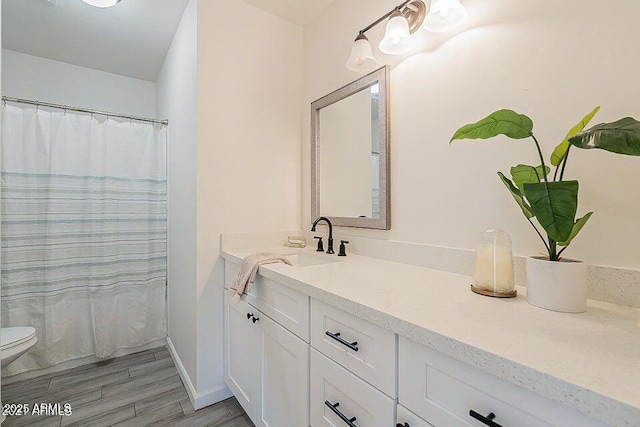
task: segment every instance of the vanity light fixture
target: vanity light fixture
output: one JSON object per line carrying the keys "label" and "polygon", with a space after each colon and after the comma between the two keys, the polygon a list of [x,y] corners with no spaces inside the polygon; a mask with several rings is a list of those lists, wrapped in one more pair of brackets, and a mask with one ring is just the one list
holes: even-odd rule
{"label": "vanity light fixture", "polygon": [[414,47],[415,41],[411,35],[423,25],[426,30],[433,32],[441,32],[448,31],[462,24],[467,16],[466,10],[458,0],[430,0],[430,6],[428,13],[424,0],[407,0],[371,24],[359,31],[352,48],[351,55],[346,64],[347,69],[354,71],[367,72],[374,68],[377,62],[373,54],[371,46],[365,33],[379,24],[389,18],[384,36],[379,45],[379,50],[384,53],[393,55],[407,53]]}
{"label": "vanity light fixture", "polygon": [[106,8],[114,6],[121,1],[119,0],[82,0],[86,3],[92,6],[100,8]]}

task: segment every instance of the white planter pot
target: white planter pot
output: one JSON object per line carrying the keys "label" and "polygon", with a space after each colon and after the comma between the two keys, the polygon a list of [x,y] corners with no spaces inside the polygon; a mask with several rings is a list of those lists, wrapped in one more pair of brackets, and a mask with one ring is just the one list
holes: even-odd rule
{"label": "white planter pot", "polygon": [[528,257],[527,262],[527,301],[531,304],[538,307],[559,312],[578,313],[586,311],[587,283],[587,264],[581,261],[565,259],[561,261],[553,262],[543,257]]}

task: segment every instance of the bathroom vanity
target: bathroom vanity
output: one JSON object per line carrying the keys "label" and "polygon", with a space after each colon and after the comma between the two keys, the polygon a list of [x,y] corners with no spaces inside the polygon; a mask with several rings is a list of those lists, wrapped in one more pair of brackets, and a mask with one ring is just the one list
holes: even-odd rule
{"label": "bathroom vanity", "polygon": [[[519,298],[500,300],[475,295],[469,291],[470,277],[350,254],[342,259],[305,250],[290,257],[294,265],[276,264],[262,266],[246,302],[234,303],[225,295],[225,381],[256,426],[285,427],[311,426],[315,427],[536,426],[640,426],[640,338],[638,332],[640,310],[591,300],[586,314],[570,315],[542,310],[526,304],[524,287],[518,290]],[[223,248],[226,287],[234,280],[240,259],[254,250]],[[278,248],[282,254],[294,254],[289,248]]]}

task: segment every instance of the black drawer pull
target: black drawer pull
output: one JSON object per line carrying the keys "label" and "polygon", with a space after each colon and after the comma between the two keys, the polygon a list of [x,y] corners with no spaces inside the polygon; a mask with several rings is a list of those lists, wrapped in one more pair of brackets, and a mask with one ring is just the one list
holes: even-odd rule
{"label": "black drawer pull", "polygon": [[496,415],[493,413],[488,414],[486,417],[480,414],[473,410],[469,410],[469,415],[473,418],[478,420],[484,424],[490,427],[502,427],[501,425],[493,421],[495,419]]}
{"label": "black drawer pull", "polygon": [[349,342],[340,337],[341,334],[339,332],[335,333],[330,332],[326,330],[326,335],[339,342],[340,343],[356,352],[359,350],[357,346],[358,342],[356,341],[352,343]]}
{"label": "black drawer pull", "polygon": [[254,314],[248,313],[247,314],[247,318],[248,320],[251,319],[251,318],[253,315]]}
{"label": "black drawer pull", "polygon": [[324,404],[331,409],[336,415],[350,427],[358,427],[353,423],[356,421],[356,417],[352,417],[351,419],[348,418],[339,410],[337,408],[339,405],[339,403],[331,404],[327,399]]}
{"label": "black drawer pull", "polygon": [[405,422],[406,423],[402,424],[398,423],[396,427],[410,427],[410,425],[409,424]]}
{"label": "black drawer pull", "polygon": [[252,321],[254,324],[260,320],[258,317],[253,316]]}

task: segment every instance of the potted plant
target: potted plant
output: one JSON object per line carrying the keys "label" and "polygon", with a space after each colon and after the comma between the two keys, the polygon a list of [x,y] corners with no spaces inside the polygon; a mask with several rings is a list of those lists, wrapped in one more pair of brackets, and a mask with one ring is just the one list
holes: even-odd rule
{"label": "potted plant", "polygon": [[[540,145],[533,132],[533,122],[528,116],[509,110],[499,110],[476,123],[465,125],[456,131],[449,143],[463,139],[486,139],[501,135],[514,139],[532,138],[541,164],[535,166],[519,164],[510,169],[511,179],[498,171],[498,175],[545,246],[548,256],[527,258],[527,299],[529,303],[543,308],[565,312],[582,312],[586,310],[586,264],[581,261],[567,259],[562,255],[589,220],[593,212],[576,219],[579,185],[577,180],[565,180],[565,171],[571,148],[600,149],[619,154],[640,156],[640,122],[629,117],[614,122],[599,124],[585,131],[587,125],[601,107],[596,107],[571,129],[552,153],[550,163],[555,169],[552,173],[544,158]],[[534,223],[535,218],[546,235]]]}

